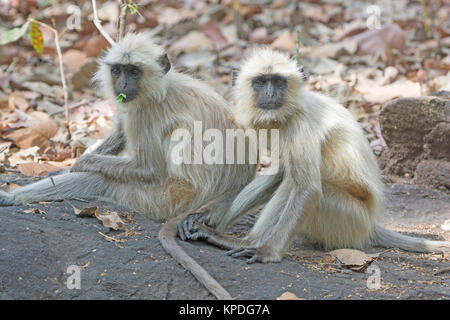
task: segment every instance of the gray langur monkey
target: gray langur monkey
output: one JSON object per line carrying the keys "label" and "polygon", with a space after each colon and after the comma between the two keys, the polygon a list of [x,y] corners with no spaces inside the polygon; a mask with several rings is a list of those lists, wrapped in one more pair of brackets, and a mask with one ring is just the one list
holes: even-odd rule
{"label": "gray langur monkey", "polygon": [[[326,250],[341,248],[363,248],[368,245],[377,245],[419,252],[450,251],[450,241],[434,241],[406,236],[378,225],[377,220],[384,210],[384,197],[380,171],[371,149],[358,123],[347,109],[329,97],[308,91],[303,85],[302,73],[294,60],[279,52],[269,49],[258,49],[244,62],[236,80],[235,90],[239,116],[245,128],[279,130],[279,170],[276,174],[258,176],[239,193],[217,229],[212,229],[203,223],[206,219],[201,215],[190,215],[179,226],[180,239],[204,239],[211,243],[227,249],[233,257],[249,257],[248,262],[279,262],[295,236],[300,235],[318,244]],[[234,221],[259,204],[264,206],[255,224],[246,237],[241,239],[228,236],[221,233]]]}
{"label": "gray langur monkey", "polygon": [[[109,137],[94,152],[81,156],[68,173],[54,176],[54,180],[58,190],[66,199],[106,200],[140,212],[147,213],[160,220],[167,221],[159,234],[163,247],[213,293],[219,298],[231,298],[227,292],[178,246],[175,240],[178,219],[190,212],[210,212],[219,223],[231,201],[254,176],[257,165],[239,164],[203,164],[175,163],[172,159],[172,150],[180,144],[172,139],[172,132],[181,128],[193,135],[194,121],[200,121],[204,129],[213,128],[222,132],[228,129],[237,129],[226,101],[209,86],[192,77],[173,70],[169,61],[161,46],[155,44],[147,33],[127,35],[119,42],[107,51],[100,61],[100,66],[95,78],[103,94],[113,99],[121,93],[124,98],[122,102],[115,101],[116,113],[115,127]],[[48,178],[7,193],[0,191],[0,206],[62,199]],[[127,156],[116,156],[122,151],[126,151]]]}

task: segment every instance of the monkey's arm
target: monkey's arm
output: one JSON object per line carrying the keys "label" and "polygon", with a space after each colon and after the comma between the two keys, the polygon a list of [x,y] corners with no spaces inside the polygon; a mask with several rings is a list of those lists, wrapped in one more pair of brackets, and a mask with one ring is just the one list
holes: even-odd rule
{"label": "monkey's arm", "polygon": [[92,153],[94,154],[111,155],[116,155],[125,149],[126,143],[126,139],[123,130],[121,122],[118,122],[116,126],[108,137],[103,141],[101,145],[96,148]]}
{"label": "monkey's arm", "polygon": [[71,172],[88,172],[100,174],[107,178],[117,180],[128,182],[133,181],[140,181],[148,183],[155,181],[155,173],[150,166],[146,168],[137,164],[135,160],[128,158],[106,155],[94,154],[86,154],[79,158],[78,160],[71,169]]}
{"label": "monkey's arm", "polygon": [[[126,143],[126,139],[120,122],[118,122],[109,136],[103,141],[101,145],[96,148],[91,154],[112,155],[116,155],[125,149]],[[54,176],[71,171],[75,171],[69,168],[65,168],[60,170],[49,173],[48,176]],[[80,161],[84,161],[84,157],[80,157],[75,164],[77,167],[81,167]],[[76,171],[81,171],[80,169]]]}
{"label": "monkey's arm", "polygon": [[232,225],[238,219],[251,209],[259,205],[266,203],[271,197],[281,181],[281,174],[274,175],[258,175],[239,193],[233,201],[230,208],[218,225],[216,229],[221,231]]}

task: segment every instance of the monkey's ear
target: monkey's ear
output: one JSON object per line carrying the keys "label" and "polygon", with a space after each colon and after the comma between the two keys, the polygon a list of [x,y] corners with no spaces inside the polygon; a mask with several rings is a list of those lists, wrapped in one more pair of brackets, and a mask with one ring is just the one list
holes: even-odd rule
{"label": "monkey's ear", "polygon": [[105,50],[101,50],[101,51],[98,58],[100,62],[103,61],[105,60],[103,59],[105,59],[107,55],[107,51]]}
{"label": "monkey's ear", "polygon": [[231,81],[233,88],[235,85],[239,74],[239,70],[237,69],[233,69],[231,75]]}
{"label": "monkey's ear", "polygon": [[157,61],[159,63],[163,70],[163,73],[166,74],[171,68],[171,64],[168,57],[166,53],[165,53],[159,57]]}

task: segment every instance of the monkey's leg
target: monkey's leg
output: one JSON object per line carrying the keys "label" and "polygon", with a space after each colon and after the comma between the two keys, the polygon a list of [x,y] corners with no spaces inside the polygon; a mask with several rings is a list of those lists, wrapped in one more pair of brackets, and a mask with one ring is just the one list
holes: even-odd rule
{"label": "monkey's leg", "polygon": [[281,175],[259,175],[246,186],[241,191],[232,202],[231,206],[225,215],[219,217],[212,215],[208,216],[207,223],[222,233],[238,219],[253,208],[267,202],[273,194],[281,180]]}
{"label": "monkey's leg", "polygon": [[107,155],[91,154],[86,154],[79,158],[72,168],[71,172],[87,172],[100,174],[107,178],[127,183],[131,181],[143,182],[148,183],[155,182],[156,173],[150,168],[146,168],[138,165],[135,160],[128,158]]}
{"label": "monkey's leg", "polygon": [[[362,186],[356,187],[357,184],[343,183],[340,188],[336,185],[325,182],[322,185],[323,195],[321,200],[320,207],[315,213],[307,216],[303,221],[300,232],[304,236],[310,240],[321,245],[326,250],[331,250],[339,248],[353,248],[362,249],[369,243],[372,233],[373,227],[377,213],[369,189]],[[341,187],[350,185],[353,187],[347,188]]]}
{"label": "monkey's leg", "polygon": [[304,214],[316,209],[319,203],[321,192],[317,188],[313,186],[302,188],[293,183],[292,179],[285,179],[273,197],[264,208],[254,226],[245,239],[249,241],[253,244],[250,248],[246,247],[229,252],[234,257],[239,257],[244,256],[249,257],[248,262],[276,262],[281,260],[286,249],[298,232],[299,231],[301,218]]}
{"label": "monkey's leg", "polygon": [[[55,183],[59,192],[67,199],[74,199],[93,200],[105,197],[108,198],[108,194],[111,189],[111,184],[104,180],[101,176],[87,173],[68,173],[53,177]],[[13,191],[9,193],[0,193],[0,205],[10,205],[35,202],[39,201],[62,200],[61,197],[51,182],[50,178],[46,178]]]}
{"label": "monkey's leg", "polygon": [[[178,234],[181,240],[195,240],[202,239],[215,245],[228,249],[235,248],[242,245],[239,241],[235,242],[233,237],[221,236],[219,232],[223,232],[228,227],[241,216],[253,208],[262,204],[268,201],[272,195],[280,180],[280,176],[258,176],[243,189],[233,201],[231,206],[226,214],[220,217],[216,217],[206,216],[205,212],[190,214],[178,225]],[[218,232],[208,232],[215,229],[210,228],[205,225],[203,229],[199,227],[204,223],[216,225]],[[217,218],[221,219],[219,222]]]}
{"label": "monkey's leg", "polygon": [[[221,232],[204,224],[206,219],[203,215],[194,214],[188,216],[179,226],[179,235],[182,240],[188,239],[195,240],[203,240],[214,245],[228,250],[233,249],[254,248],[255,239],[239,238],[225,235]],[[278,185],[280,177],[272,176],[257,176],[248,186],[244,188],[234,201],[228,213],[226,218],[232,221],[236,219],[244,213],[257,206],[268,201],[272,195],[274,190]],[[267,207],[272,202],[272,208],[279,197],[275,196],[285,191],[280,191],[282,184],[276,192],[274,198],[268,202]],[[276,212],[280,212],[283,208],[285,201],[283,200]],[[257,222],[262,218],[261,215]],[[275,220],[272,224],[276,224]]]}

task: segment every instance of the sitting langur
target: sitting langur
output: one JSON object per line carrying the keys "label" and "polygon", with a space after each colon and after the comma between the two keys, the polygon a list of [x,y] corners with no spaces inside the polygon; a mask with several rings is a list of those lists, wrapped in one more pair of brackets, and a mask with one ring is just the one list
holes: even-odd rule
{"label": "sitting langur", "polygon": [[[269,49],[259,49],[254,52],[243,65],[236,81],[236,92],[239,116],[247,128],[279,130],[279,170],[276,174],[258,176],[240,192],[215,231],[203,223],[208,217],[192,214],[179,225],[179,234],[182,239],[205,239],[209,242],[232,250],[228,253],[234,257],[247,256],[250,262],[280,261],[293,238],[298,234],[318,244],[326,250],[341,248],[362,248],[370,244],[388,247],[397,247],[405,250],[422,252],[450,250],[450,242],[434,241],[410,237],[388,230],[377,224],[377,219],[383,212],[383,187],[377,162],[360,127],[348,110],[328,97],[308,91],[302,85],[302,74],[295,62],[283,54]],[[223,235],[216,231],[222,231],[233,222],[252,208],[259,205],[264,205],[255,224],[246,237],[239,239]]]}
{"label": "sitting langur", "polygon": [[[181,128],[193,135],[194,121],[199,121],[204,129],[213,128],[221,131],[237,128],[224,99],[208,86],[190,76],[174,71],[162,47],[153,43],[150,36],[143,34],[129,34],[109,50],[101,59],[99,69],[95,77],[104,95],[113,99],[122,93],[123,102],[116,101],[116,122],[112,133],[95,152],[81,156],[69,172],[54,177],[56,189],[48,178],[8,193],[0,192],[0,206],[28,203],[49,200],[59,200],[61,193],[66,199],[108,200],[137,211],[147,213],[160,220],[168,220],[184,213],[201,210],[209,211],[219,222],[235,195],[254,177],[255,165],[237,164],[201,164],[175,163],[172,159],[172,150],[180,143],[172,140],[172,132]],[[177,223],[172,220],[165,224],[160,235],[164,246],[173,255]],[[182,252],[181,263],[187,268],[195,262]],[[126,151],[127,157],[117,156],[122,150]],[[197,278],[202,276],[191,270]]]}

